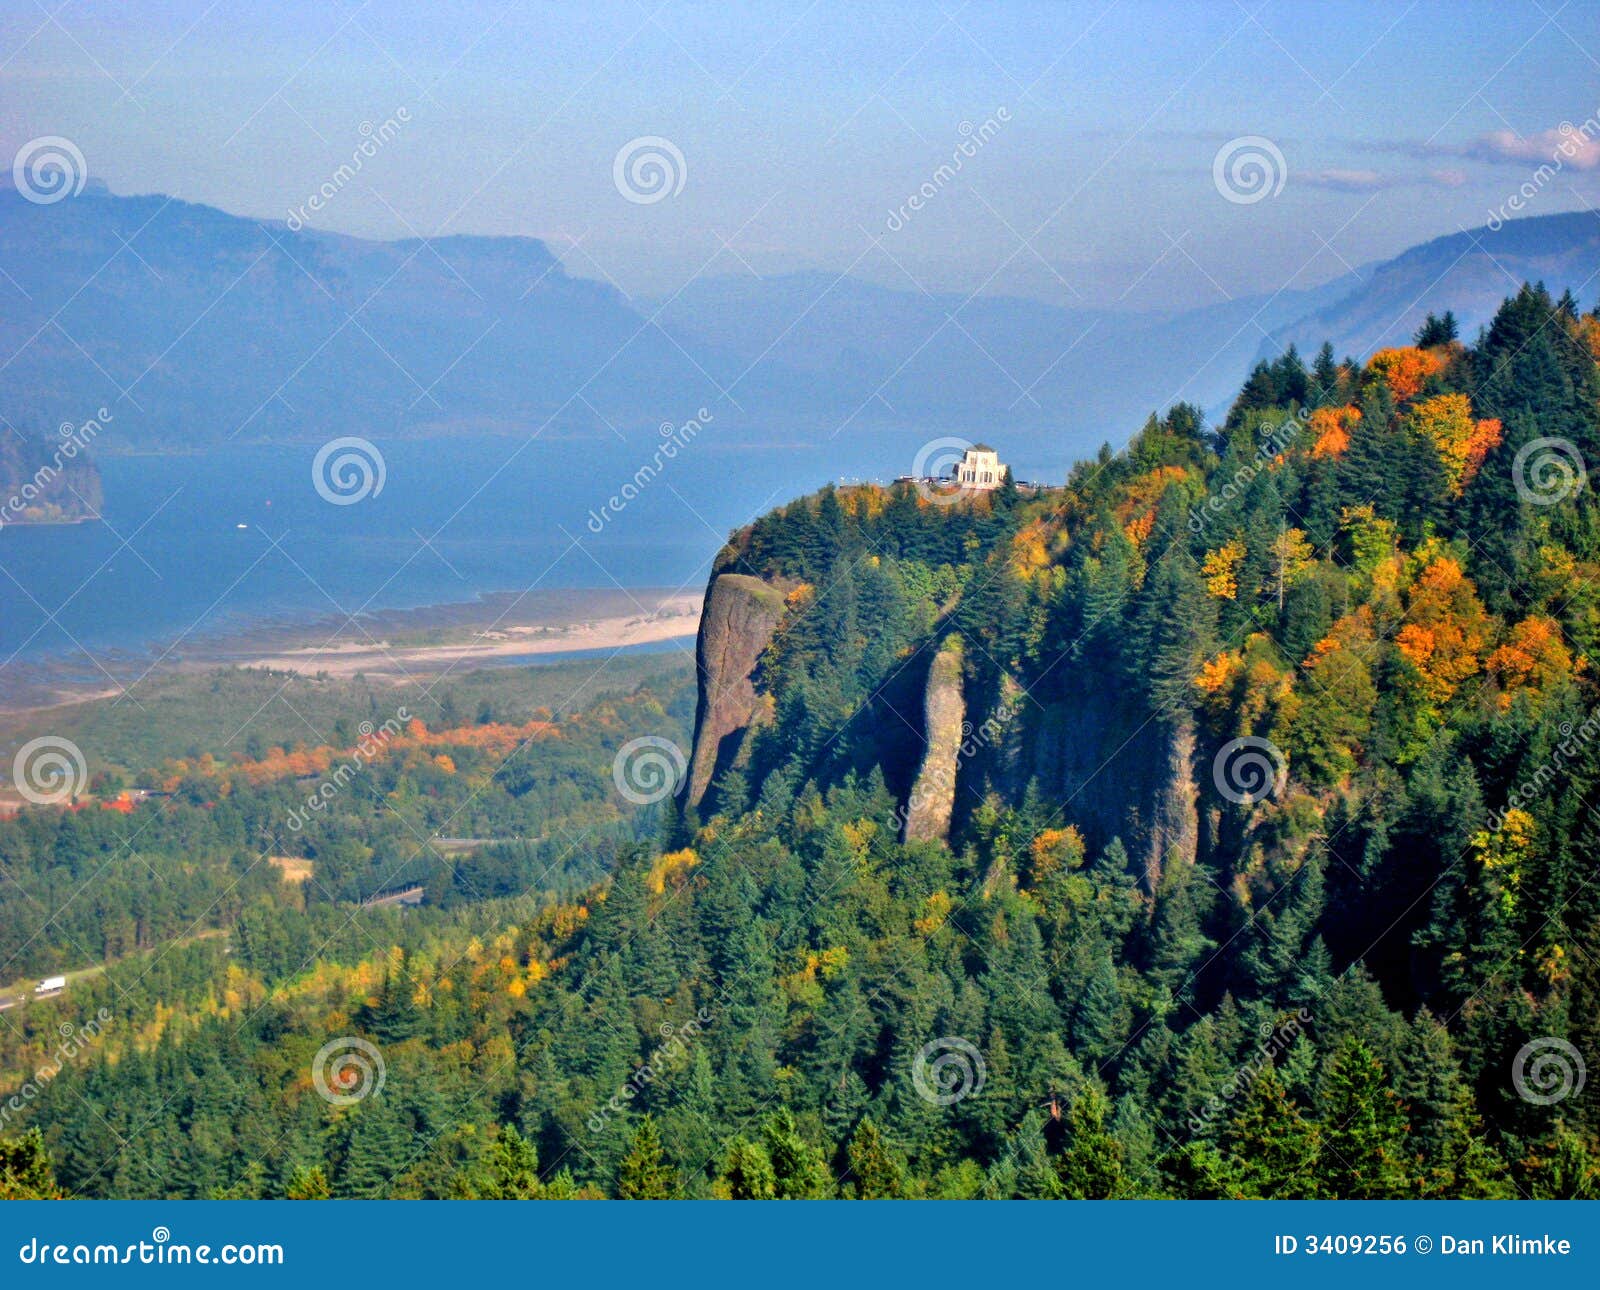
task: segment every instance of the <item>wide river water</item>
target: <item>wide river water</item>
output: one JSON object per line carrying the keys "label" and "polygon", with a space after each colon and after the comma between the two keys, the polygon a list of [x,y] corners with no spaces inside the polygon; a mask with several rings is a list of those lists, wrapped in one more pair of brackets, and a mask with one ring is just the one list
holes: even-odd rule
{"label": "wide river water", "polygon": [[775,505],[838,478],[889,478],[908,471],[925,434],[883,432],[820,443],[735,443],[738,436],[706,434],[671,458],[619,511],[606,506],[657,448],[647,432],[628,441],[483,438],[376,441],[385,465],[382,490],[350,505],[331,505],[312,484],[317,445],[247,445],[196,455],[101,456],[106,499],[103,523],[0,529],[0,665],[133,651],[245,629],[265,621],[470,601],[483,593],[537,589],[700,586],[712,558],[731,530]]}

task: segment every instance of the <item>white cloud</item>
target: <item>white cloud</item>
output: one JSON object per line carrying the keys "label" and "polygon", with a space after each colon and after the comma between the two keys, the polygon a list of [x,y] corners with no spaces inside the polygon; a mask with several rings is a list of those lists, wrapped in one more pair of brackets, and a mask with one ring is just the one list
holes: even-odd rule
{"label": "white cloud", "polygon": [[1495,131],[1480,137],[1467,146],[1464,154],[1477,160],[1493,163],[1548,163],[1556,161],[1579,170],[1590,170],[1600,166],[1600,124],[1590,120],[1577,127],[1565,122],[1559,129],[1544,130],[1529,136],[1520,136],[1509,130]]}
{"label": "white cloud", "polygon": [[1302,182],[1318,187],[1350,192],[1368,192],[1390,187],[1396,182],[1394,178],[1372,170],[1334,168],[1321,170],[1302,176]]}

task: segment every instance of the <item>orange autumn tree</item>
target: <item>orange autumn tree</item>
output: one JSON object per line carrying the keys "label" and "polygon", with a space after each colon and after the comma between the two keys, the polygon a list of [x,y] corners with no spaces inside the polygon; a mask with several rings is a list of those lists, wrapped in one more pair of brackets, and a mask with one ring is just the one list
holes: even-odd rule
{"label": "orange autumn tree", "polygon": [[1135,547],[1140,547],[1153,528],[1157,504],[1168,485],[1189,478],[1189,471],[1182,467],[1169,465],[1157,468],[1130,481],[1125,488],[1126,499],[1116,508],[1116,517],[1123,526],[1125,534]]}
{"label": "orange autumn tree", "polygon": [[1310,454],[1315,458],[1339,458],[1349,448],[1350,434],[1361,418],[1360,409],[1354,406],[1319,408],[1312,412],[1308,422],[1309,427],[1314,437]]}
{"label": "orange autumn tree", "polygon": [[1590,314],[1578,318],[1576,325],[1576,334],[1586,347],[1591,357],[1600,363],[1600,318]]}
{"label": "orange autumn tree", "polygon": [[1455,558],[1440,554],[1426,564],[1407,592],[1406,620],[1394,640],[1401,654],[1415,668],[1421,689],[1431,703],[1439,704],[1450,700],[1462,682],[1479,672],[1483,664],[1483,653],[1491,632],[1491,623],[1470,581]]}
{"label": "orange autumn tree", "polygon": [[1386,382],[1397,404],[1407,402],[1418,394],[1426,380],[1443,369],[1446,361],[1442,351],[1408,346],[1380,350],[1368,361],[1367,374],[1370,379],[1380,379]]}
{"label": "orange autumn tree", "polygon": [[1485,669],[1499,688],[1498,705],[1502,711],[1509,708],[1517,691],[1527,690],[1540,698],[1572,673],[1572,657],[1563,639],[1560,627],[1552,618],[1534,615],[1514,625],[1503,643],[1490,654]]}

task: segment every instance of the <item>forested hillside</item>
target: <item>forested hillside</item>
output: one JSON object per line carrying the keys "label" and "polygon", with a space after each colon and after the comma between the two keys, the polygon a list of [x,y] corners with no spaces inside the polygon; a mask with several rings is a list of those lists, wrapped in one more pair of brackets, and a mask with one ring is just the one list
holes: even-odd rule
{"label": "forested hillside", "polygon": [[[1594,658],[1600,646],[1600,518],[1584,465],[1600,461],[1600,319],[1528,286],[1468,346],[1446,316],[1363,364],[1292,353],[1254,372],[1220,426],[1181,404],[1050,491],[966,496],[920,487],[824,489],[737,532],[718,558],[702,628],[698,730],[675,811],[590,891],[531,904],[491,930],[479,905],[404,938],[374,923],[372,955],[216,991],[181,1027],[130,1015],[89,1059],[70,1063],[27,1109],[64,1189],[85,1195],[935,1197],[1595,1197],[1600,1113],[1584,1067],[1600,1036],[1600,835],[1588,804],[1600,773]],[[331,1043],[364,1054],[356,1093],[322,1069]]]}

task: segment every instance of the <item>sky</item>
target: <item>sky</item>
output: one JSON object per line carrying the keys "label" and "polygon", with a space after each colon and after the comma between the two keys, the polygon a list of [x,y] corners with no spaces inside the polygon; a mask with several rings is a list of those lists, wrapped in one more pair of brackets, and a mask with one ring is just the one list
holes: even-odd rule
{"label": "sky", "polygon": [[1600,6],[1571,3],[1034,3],[585,3],[171,0],[0,0],[0,149],[8,158],[39,138],[70,140],[90,176],[119,193],[161,192],[230,211],[371,238],[511,233],[545,238],[572,274],[608,281],[633,299],[662,299],[703,277],[824,270],[922,292],[1024,296],[1079,308],[1178,309],[1323,282],[1424,240],[1489,222],[1545,161],[1562,160],[1521,204],[1524,215],[1588,208],[1600,192]]}

